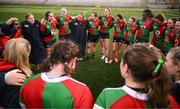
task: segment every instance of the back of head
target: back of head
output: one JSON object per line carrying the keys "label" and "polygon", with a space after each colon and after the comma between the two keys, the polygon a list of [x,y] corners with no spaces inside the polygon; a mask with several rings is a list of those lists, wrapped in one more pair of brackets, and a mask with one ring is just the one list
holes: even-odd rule
{"label": "back of head", "polygon": [[77,57],[78,53],[79,53],[79,49],[77,45],[74,42],[70,41],[62,41],[58,42],[54,44],[51,52],[51,56],[49,58],[46,62],[45,65],[45,69],[43,70],[48,71],[52,68],[50,67],[52,67],[60,63],[60,64],[64,64],[65,66],[65,72],[69,74],[72,73],[68,67],[69,66],[66,66],[71,60],[72,59],[76,57]]}
{"label": "back of head", "polygon": [[11,25],[16,21],[19,21],[18,18],[14,17],[9,18],[6,22],[6,24]]}
{"label": "back of head", "polygon": [[31,48],[30,44],[29,43],[26,39],[22,38],[17,38],[15,39],[10,39],[5,46],[3,54],[4,56],[4,61],[10,63],[14,64],[18,67],[16,68],[19,68],[25,72],[23,73],[26,73],[28,77],[32,72],[30,71],[29,64],[29,56]]}
{"label": "back of head", "polygon": [[145,13],[146,13],[149,18],[152,18],[153,16],[152,11],[150,9],[146,9],[142,12]]}
{"label": "back of head", "polygon": [[169,81],[166,68],[164,64],[163,65],[164,58],[162,54],[158,49],[147,43],[138,43],[129,47],[125,52],[123,56],[123,64],[127,64],[132,76],[134,80],[135,81],[141,83],[145,83],[147,90],[151,90],[149,94],[149,99],[151,107],[164,108],[168,106],[167,94],[168,90],[168,81]]}
{"label": "back of head", "polygon": [[161,20],[159,21],[164,22],[166,19],[165,15],[162,13],[158,13],[153,17],[156,19]]}
{"label": "back of head", "polygon": [[162,56],[158,55],[157,54],[155,51],[156,47],[155,49],[152,45],[152,48],[151,45],[143,43],[137,43],[139,44],[135,44],[129,47],[126,51],[123,56],[123,62],[127,64],[132,73],[133,78],[134,76],[135,81],[141,82],[145,82],[150,80],[154,78],[153,72],[157,63],[158,59],[162,58],[160,57]]}

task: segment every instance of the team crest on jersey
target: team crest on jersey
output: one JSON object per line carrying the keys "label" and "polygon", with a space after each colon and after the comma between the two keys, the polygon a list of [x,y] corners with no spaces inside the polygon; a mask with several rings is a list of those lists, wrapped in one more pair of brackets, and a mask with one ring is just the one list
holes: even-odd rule
{"label": "team crest on jersey", "polygon": [[144,25],[142,25],[141,28],[143,30],[147,27]]}
{"label": "team crest on jersey", "polygon": [[160,31],[158,30],[154,33],[157,35],[158,38],[160,34]]}
{"label": "team crest on jersey", "polygon": [[107,26],[108,24],[108,22],[104,22],[104,25]]}

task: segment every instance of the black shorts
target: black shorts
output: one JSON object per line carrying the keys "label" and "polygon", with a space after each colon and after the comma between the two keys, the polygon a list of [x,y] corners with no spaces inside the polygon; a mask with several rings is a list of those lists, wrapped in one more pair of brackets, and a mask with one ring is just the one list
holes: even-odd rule
{"label": "black shorts", "polygon": [[71,40],[71,34],[66,34],[64,35],[59,35],[59,40]]}
{"label": "black shorts", "polygon": [[105,39],[109,39],[109,33],[104,33],[100,32],[100,34],[99,32],[100,38]]}
{"label": "black shorts", "polygon": [[87,43],[88,41],[88,43],[93,42],[97,43],[99,39],[99,35],[92,35],[88,33]]}
{"label": "black shorts", "polygon": [[113,40],[113,42],[122,42],[123,44],[124,40],[124,39],[120,37],[115,37],[114,35]]}
{"label": "black shorts", "polygon": [[149,40],[145,39],[138,39],[137,37],[136,42],[144,42],[149,43]]}

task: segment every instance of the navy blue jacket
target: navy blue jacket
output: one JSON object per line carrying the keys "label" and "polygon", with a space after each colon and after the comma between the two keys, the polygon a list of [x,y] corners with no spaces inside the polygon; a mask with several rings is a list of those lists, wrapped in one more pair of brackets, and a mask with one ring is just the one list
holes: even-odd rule
{"label": "navy blue jacket", "polygon": [[42,40],[40,36],[40,22],[36,20],[35,21],[35,22],[32,26],[29,22],[25,21],[21,23],[22,33],[23,37],[29,41],[31,45],[30,61],[30,63],[34,64],[38,64],[42,63],[43,59],[44,61],[45,55],[45,49],[43,45]]}

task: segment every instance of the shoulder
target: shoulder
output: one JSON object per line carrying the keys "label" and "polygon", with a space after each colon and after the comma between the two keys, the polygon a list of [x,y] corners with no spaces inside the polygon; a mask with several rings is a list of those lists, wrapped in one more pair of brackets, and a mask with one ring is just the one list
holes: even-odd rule
{"label": "shoulder", "polygon": [[112,16],[108,16],[112,19],[110,20],[114,20],[114,17]]}
{"label": "shoulder", "polygon": [[37,74],[33,75],[31,77],[27,78],[27,80],[23,83],[22,87],[29,83],[30,81],[34,81],[35,79],[40,78],[40,75],[42,74]]}
{"label": "shoulder", "polygon": [[107,88],[103,89],[102,93],[103,93],[107,96],[118,95],[116,94],[126,95],[126,93],[123,89],[122,87],[117,87],[119,88]]}
{"label": "shoulder", "polygon": [[79,81],[72,78],[70,78],[66,81],[74,85],[85,87],[86,87],[86,84],[83,83]]}
{"label": "shoulder", "polygon": [[59,16],[55,16],[55,19],[59,19]]}
{"label": "shoulder", "polygon": [[72,17],[69,15],[67,15],[67,18],[71,19]]}
{"label": "shoulder", "polygon": [[89,87],[85,84],[72,78],[70,78],[61,82],[72,92],[75,93],[80,93],[84,92],[87,93],[85,92],[89,93],[90,91]]}
{"label": "shoulder", "polygon": [[[169,95],[168,96],[168,97],[170,108],[180,108],[180,104],[177,103],[180,102],[180,100],[179,102],[177,98],[175,101],[175,98],[173,96]],[[177,101],[176,102],[176,100],[177,100]]]}
{"label": "shoulder", "polygon": [[22,21],[21,24],[22,25],[28,24],[29,23],[25,20],[26,21]]}
{"label": "shoulder", "polygon": [[35,24],[40,24],[39,20],[35,20]]}

